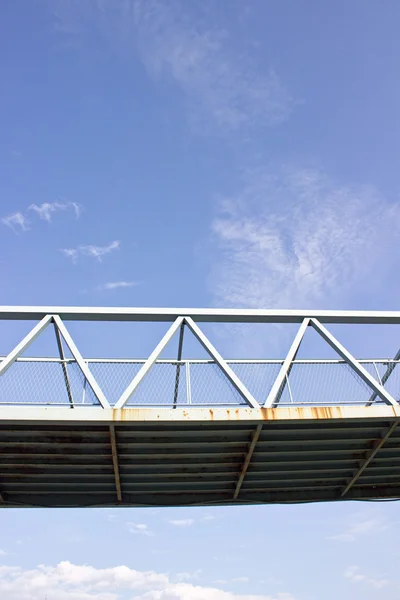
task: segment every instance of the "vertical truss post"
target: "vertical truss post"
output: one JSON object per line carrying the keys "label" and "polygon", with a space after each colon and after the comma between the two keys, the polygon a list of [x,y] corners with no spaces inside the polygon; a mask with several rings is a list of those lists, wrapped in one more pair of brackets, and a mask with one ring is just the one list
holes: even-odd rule
{"label": "vertical truss post", "polygon": [[0,364],[0,376],[4,374],[18,358],[29,346],[47,327],[51,323],[52,319],[52,315],[46,315],[25,337],[7,356]]}
{"label": "vertical truss post", "polygon": [[189,317],[185,317],[186,324],[204,348],[215,361],[221,370],[233,386],[239,393],[249,406],[253,408],[260,408],[259,404],[252,395],[247,388],[237,376],[231,368],[222,357],[193,320]]}
{"label": "vertical truss post", "polygon": [[269,408],[278,404],[283,392],[291,370],[293,361],[294,361],[305,333],[310,322],[310,319],[306,318],[303,321],[294,339],[287,355],[282,365],[278,375],[272,387],[264,405],[265,408]]}
{"label": "vertical truss post", "polygon": [[370,388],[387,404],[398,407],[398,403],[396,401],[387,391],[382,385],[381,386],[352,355],[345,347],[341,345],[338,341],[317,319],[311,318],[311,324],[314,328],[321,336],[345,361]]}
{"label": "vertical truss post", "polygon": [[74,408],[74,403],[68,373],[67,366],[65,362],[65,358],[62,341],[59,330],[55,322],[53,321],[54,328],[58,347],[60,358],[62,362],[61,364],[65,383],[68,397],[71,407]]}
{"label": "vertical truss post", "polygon": [[190,362],[186,361],[185,365],[186,371],[186,394],[187,404],[190,405],[192,404],[191,388],[190,369]]}
{"label": "vertical truss post", "polygon": [[[384,386],[391,375],[396,366],[398,366],[398,362],[396,362],[400,360],[400,349],[396,354],[393,359],[393,362],[389,363],[387,368],[381,379],[381,383],[383,387]],[[370,406],[375,400],[377,396],[377,392],[374,392],[369,399],[366,405],[366,406]]]}
{"label": "vertical truss post", "polygon": [[134,392],[153,365],[161,353],[184,321],[184,317],[178,317],[172,325],[146,361],[128,386],[115,405],[116,410],[124,407]]}
{"label": "vertical truss post", "polygon": [[103,408],[111,408],[107,400],[85,361],[81,355],[78,349],[69,333],[61,319],[58,315],[53,315],[53,319],[60,333],[64,339],[68,347],[95,395]]}
{"label": "vertical truss post", "polygon": [[182,356],[184,333],[185,322],[183,321],[181,325],[180,330],[178,349],[177,360],[179,361],[177,365],[176,372],[175,384],[174,393],[174,397],[173,408],[176,408],[177,404],[179,390],[180,372],[181,365],[180,363]]}

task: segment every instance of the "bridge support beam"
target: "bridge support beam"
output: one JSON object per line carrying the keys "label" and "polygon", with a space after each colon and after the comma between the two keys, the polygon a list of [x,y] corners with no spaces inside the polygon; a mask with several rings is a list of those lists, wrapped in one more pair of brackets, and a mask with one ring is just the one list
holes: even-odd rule
{"label": "bridge support beam", "polygon": [[249,446],[248,452],[247,452],[241,472],[238,479],[233,497],[234,501],[238,498],[243,482],[249,466],[258,440],[262,430],[263,425],[259,424],[253,434],[252,440]]}
{"label": "bridge support beam", "polygon": [[120,478],[119,463],[118,456],[117,443],[115,429],[115,425],[110,425],[109,427],[111,444],[112,456],[115,482],[118,502],[122,502],[122,492]]}
{"label": "bridge support beam", "polygon": [[350,480],[344,489],[341,493],[341,497],[344,497],[349,491],[359,478],[375,457],[379,450],[382,448],[398,425],[399,421],[393,422],[384,435],[381,440],[377,440],[375,441],[373,449],[367,452],[366,458],[362,461],[359,468]]}

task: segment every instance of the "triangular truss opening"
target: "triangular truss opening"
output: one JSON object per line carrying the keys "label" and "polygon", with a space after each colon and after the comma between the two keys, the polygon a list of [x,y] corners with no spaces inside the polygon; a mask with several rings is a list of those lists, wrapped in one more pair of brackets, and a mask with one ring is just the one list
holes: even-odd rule
{"label": "triangular truss opening", "polygon": [[[121,395],[115,407],[120,408],[130,404],[165,405],[174,407],[184,404],[208,405],[223,404],[245,404],[256,408],[260,406],[233,370],[221,356],[195,322],[190,317],[179,317],[168,330],[153,352],[136,373],[131,381]],[[184,339],[188,333],[193,335],[210,357],[208,361],[182,360]],[[175,337],[179,335],[177,359],[175,362],[159,360],[168,343]]]}
{"label": "triangular truss opening", "polygon": [[[56,405],[68,405],[72,408],[82,404],[109,406],[107,401],[85,362],[79,352],[60,317],[56,315],[46,315],[0,363],[0,404],[43,405],[49,406]],[[40,357],[35,356],[40,348]]]}
{"label": "triangular truss opening", "polygon": [[[346,404],[357,405],[369,405],[375,402],[397,405],[396,401],[384,385],[385,381],[381,376],[374,362],[357,361],[343,345],[316,319],[305,319],[302,324],[283,364],[265,403],[265,407],[282,406],[289,404],[301,405],[334,406]],[[313,360],[295,360],[304,337],[311,327],[335,354],[336,358]]]}

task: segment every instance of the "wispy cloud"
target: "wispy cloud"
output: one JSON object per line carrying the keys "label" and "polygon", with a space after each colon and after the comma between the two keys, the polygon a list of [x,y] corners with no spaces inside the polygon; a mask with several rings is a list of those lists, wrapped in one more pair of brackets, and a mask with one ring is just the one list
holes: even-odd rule
{"label": "wispy cloud", "polygon": [[98,287],[99,290],[113,290],[123,288],[131,288],[138,285],[138,282],[130,281],[119,281],[115,282],[108,282]]}
{"label": "wispy cloud", "polygon": [[188,518],[186,519],[181,519],[173,520],[169,520],[169,524],[179,527],[188,527],[194,524],[194,519]]}
{"label": "wispy cloud", "polygon": [[360,537],[365,535],[381,533],[387,529],[387,523],[378,517],[373,517],[369,518],[363,519],[358,518],[355,522],[349,524],[342,532],[328,537],[327,539],[343,542],[354,542]]}
{"label": "wispy cloud", "polygon": [[71,259],[73,263],[76,263],[78,258],[78,253],[79,255],[78,249],[70,248],[64,248],[66,249],[61,249],[61,252],[67,257]]}
{"label": "wispy cloud", "polygon": [[3,224],[9,227],[17,234],[19,230],[24,232],[29,230],[29,222],[26,218],[22,213],[18,211],[8,216],[2,218],[1,220]]}
{"label": "wispy cloud", "polygon": [[120,245],[120,241],[114,241],[109,244],[104,246],[87,245],[78,247],[81,254],[92,257],[96,259],[101,262],[103,257],[113,251],[119,249]]}
{"label": "wispy cloud", "polygon": [[[101,262],[104,256],[120,248],[120,241],[114,241],[109,244],[104,246],[86,245],[80,246],[76,248],[67,248],[61,249],[65,256],[71,259],[75,263],[76,263],[80,255],[88,256],[94,258],[99,262]],[[123,285],[119,287],[127,287]],[[128,282],[121,282],[124,283],[130,283]],[[106,289],[112,289],[111,287]]]}
{"label": "wispy cloud", "polygon": [[[180,0],[127,0],[117,4],[112,0],[103,0],[97,3],[85,3],[84,9],[81,2],[68,4],[68,10],[59,3],[55,3],[58,28],[67,32],[78,31],[81,36],[88,25],[96,27],[113,46],[119,50],[124,47],[128,53],[136,52],[153,80],[164,84],[166,79],[174,83],[181,93],[193,119],[201,119],[202,129],[206,120],[224,130],[236,130],[242,127],[272,125],[286,119],[292,110],[293,102],[273,67],[260,70],[247,47],[243,47],[228,21],[221,21],[221,13],[203,11],[193,11],[193,4]],[[243,10],[232,5],[229,14],[231,20],[240,19]]]}
{"label": "wispy cloud", "polygon": [[75,202],[69,202],[65,203],[55,202],[50,203],[46,202],[39,205],[35,204],[31,204],[28,208],[29,210],[33,211],[38,215],[40,219],[47,221],[49,224],[52,220],[52,217],[54,213],[71,209],[73,210],[77,219],[79,218],[82,209],[81,205]]}
{"label": "wispy cloud", "polygon": [[347,568],[344,574],[346,578],[355,583],[362,583],[367,585],[376,589],[381,589],[388,586],[391,583],[390,580],[384,577],[379,578],[375,578],[362,572],[361,567],[354,565]]}
{"label": "wispy cloud", "polygon": [[6,556],[8,554],[4,549],[0,548],[0,556]]}
{"label": "wispy cloud", "polygon": [[392,250],[398,247],[400,230],[400,204],[391,203],[373,187],[336,184],[320,171],[300,169],[287,169],[276,175],[266,170],[257,169],[247,173],[244,187],[237,196],[224,198],[220,201],[218,214],[212,224],[213,237],[220,252],[211,280],[215,302],[220,305],[243,306],[254,308],[314,307],[320,302],[336,302],[357,285],[367,285],[370,291],[372,282],[368,275],[374,272],[376,281],[385,274],[385,269],[395,267],[396,255]]}
{"label": "wispy cloud", "polygon": [[142,523],[138,523],[128,522],[127,525],[130,532],[130,533],[147,536],[153,536],[155,535],[153,531],[149,530],[147,524]]}
{"label": "wispy cloud", "polygon": [[285,119],[291,111],[291,99],[274,70],[259,72],[248,56],[241,55],[237,48],[237,38],[233,39],[226,27],[218,27],[214,25],[217,20],[193,20],[188,10],[188,4],[183,2],[171,2],[167,4],[161,0],[145,0],[134,2],[134,17],[140,53],[144,63],[152,75],[161,79],[168,77],[176,83],[190,101],[192,108],[197,108],[212,118],[216,124],[224,128],[235,129],[244,125],[270,125]]}

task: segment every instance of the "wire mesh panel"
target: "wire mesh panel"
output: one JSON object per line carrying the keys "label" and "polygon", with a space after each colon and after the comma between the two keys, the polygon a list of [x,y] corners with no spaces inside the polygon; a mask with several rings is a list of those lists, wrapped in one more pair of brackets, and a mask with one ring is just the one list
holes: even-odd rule
{"label": "wire mesh panel", "polygon": [[[380,362],[376,361],[373,363],[369,363],[366,365],[362,365],[368,368],[369,372],[377,378],[377,372],[384,387],[392,396],[395,400],[400,401],[400,361],[394,361]],[[389,376],[388,373],[388,368],[389,370]]]}
{"label": "wire mesh panel", "polygon": [[241,380],[253,396],[260,404],[264,403],[272,387],[275,380],[279,373],[282,363],[250,362],[235,362],[229,361],[229,365],[235,373]]}
{"label": "wire mesh panel", "polygon": [[321,406],[325,405],[366,404],[372,393],[372,389],[354,372],[348,364],[340,362],[335,363],[331,362],[299,363],[293,364],[280,400],[278,405],[289,404],[315,404]]}
{"label": "wire mesh panel", "polygon": [[65,370],[61,361],[37,360],[33,361],[17,360],[0,378],[0,404],[66,405],[71,406],[71,398],[74,404],[80,404],[83,399],[86,404],[97,405],[99,402],[87,382],[78,365],[74,362],[64,362]]}
{"label": "wire mesh panel", "polygon": [[159,405],[171,408],[174,404],[181,405],[187,403],[186,388],[186,369],[174,362],[157,362],[152,367],[138,387],[134,392],[128,402],[126,406],[143,405]]}
{"label": "wire mesh panel", "polygon": [[100,361],[90,361],[88,365],[92,373],[110,404],[114,405],[143,365],[143,362],[112,361],[108,362]]}
{"label": "wire mesh panel", "polygon": [[192,404],[197,405],[247,405],[246,402],[239,393],[229,381],[218,365],[213,362],[199,363],[190,363],[190,383]]}

